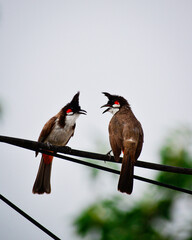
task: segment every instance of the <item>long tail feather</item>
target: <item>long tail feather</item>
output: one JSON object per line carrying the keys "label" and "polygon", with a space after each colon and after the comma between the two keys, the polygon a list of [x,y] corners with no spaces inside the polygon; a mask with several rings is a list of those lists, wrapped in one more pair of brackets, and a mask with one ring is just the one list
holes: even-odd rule
{"label": "long tail feather", "polygon": [[46,155],[46,161],[49,156],[49,160],[47,163],[47,161],[45,162],[43,157],[42,155],[41,161],[40,163],[38,172],[36,178],[33,188],[32,192],[34,193],[41,194],[46,193],[50,193],[51,191],[51,186],[50,181],[51,175],[52,161],[53,157],[48,155]]}
{"label": "long tail feather", "polygon": [[130,155],[126,154],[123,158],[121,170],[120,175],[118,186],[118,190],[121,192],[124,192],[128,194],[131,194],[133,189],[133,181],[134,167],[134,163],[131,159]]}

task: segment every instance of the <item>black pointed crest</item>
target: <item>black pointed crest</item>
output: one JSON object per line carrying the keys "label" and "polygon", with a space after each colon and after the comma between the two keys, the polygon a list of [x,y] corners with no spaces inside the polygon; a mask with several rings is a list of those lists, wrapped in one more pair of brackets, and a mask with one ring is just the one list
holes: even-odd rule
{"label": "black pointed crest", "polygon": [[65,114],[66,114],[66,111],[70,109],[74,113],[82,114],[86,114],[86,111],[82,109],[81,108],[79,104],[79,98],[80,92],[78,91],[74,96],[72,100],[68,104],[63,107],[61,111]]}
{"label": "black pointed crest", "polygon": [[109,99],[108,103],[112,105],[116,100],[119,101],[119,102],[121,106],[126,105],[130,107],[130,106],[126,99],[121,96],[116,95],[112,95],[106,92],[101,92]]}
{"label": "black pointed crest", "polygon": [[78,91],[76,95],[75,93],[75,95],[71,101],[70,104],[74,106],[79,106],[79,98],[80,92]]}
{"label": "black pointed crest", "polygon": [[106,92],[101,92],[107,97],[108,97],[109,100],[112,96],[112,95]]}

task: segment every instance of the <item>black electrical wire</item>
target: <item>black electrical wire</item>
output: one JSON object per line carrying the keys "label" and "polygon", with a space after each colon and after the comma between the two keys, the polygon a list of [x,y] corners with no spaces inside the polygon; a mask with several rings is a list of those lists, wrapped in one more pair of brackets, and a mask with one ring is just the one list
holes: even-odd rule
{"label": "black electrical wire", "polygon": [[56,240],[60,240],[60,238],[59,238],[51,232],[46,228],[31,217],[15,205],[6,198],[0,194],[0,199],[16,211],[31,222],[32,223],[43,231],[47,234],[52,238]]}
{"label": "black electrical wire", "polygon": [[[50,155],[73,162],[91,167],[116,174],[120,174],[120,171],[95,164],[77,159],[61,154],[55,153],[57,152],[80,157],[92,159],[105,161],[114,162],[114,158],[107,155],[100,154],[77,150],[66,147],[49,146],[46,144],[33,141],[5,136],[0,136],[0,142],[3,142],[30,150],[43,153]],[[158,164],[140,161],[136,161],[136,166],[155,170],[164,171],[175,173],[185,174],[192,175],[192,169],[186,168],[176,167]],[[7,199],[0,194],[0,199],[3,201],[19,213],[54,239],[59,240],[59,238],[28,215]],[[134,175],[135,179],[153,184],[164,187],[174,190],[189,194],[192,194],[192,190],[184,189],[178,187],[163,183],[153,180]]]}
{"label": "black electrical wire", "polygon": [[[116,174],[120,174],[120,171],[113,169],[102,166],[88,162],[73,158],[63,155],[57,154],[42,150],[40,150],[41,153],[45,153],[56,157],[59,158],[64,159],[68,161],[74,162],[79,164],[91,167],[97,169]],[[187,189],[185,189],[175,186],[164,183],[159,182],[151,179],[149,179],[142,177],[134,175],[134,178],[138,180],[142,181],[159,186],[161,186],[170,189],[185,193],[192,195],[192,191]]]}
{"label": "black electrical wire", "polygon": [[[86,158],[97,160],[109,161],[110,162],[115,162],[113,157],[111,156],[106,155],[102,154],[89,152],[78,150],[72,149],[66,146],[64,147],[52,146],[54,145],[48,146],[47,144],[39,142],[29,140],[10,137],[6,136],[1,136],[0,134],[0,142],[8,143],[9,144],[28,149],[35,151],[40,151],[40,149],[51,150],[55,152],[63,153],[66,154]],[[140,161],[138,160],[134,166],[150,169],[169,172],[183,174],[192,175],[192,168],[184,168],[178,167],[159,164],[147,162]]]}
{"label": "black electrical wire", "polygon": [[[54,156],[59,158],[74,162],[102,170],[117,174],[121,173],[119,171],[101,166],[95,164],[66,156],[56,153],[56,152],[74,155],[78,156],[83,157],[107,161],[114,162],[114,158],[107,155],[76,150],[70,148],[65,146],[66,147],[61,147],[50,145],[49,146],[46,144],[38,142],[23,139],[15,138],[4,136],[0,136],[0,142],[4,142],[10,144],[24,148]],[[150,163],[139,161],[140,165],[143,167],[151,169],[168,171],[174,173],[187,174],[191,175],[192,173],[192,169],[187,168],[175,167],[165,165]],[[190,194],[192,194],[191,190],[184,189],[174,186],[156,181],[149,179],[137,176],[134,176],[135,179],[153,184],[182,192]],[[50,150],[52,151],[54,152],[50,152]],[[136,162],[136,166],[138,166],[137,164]]]}

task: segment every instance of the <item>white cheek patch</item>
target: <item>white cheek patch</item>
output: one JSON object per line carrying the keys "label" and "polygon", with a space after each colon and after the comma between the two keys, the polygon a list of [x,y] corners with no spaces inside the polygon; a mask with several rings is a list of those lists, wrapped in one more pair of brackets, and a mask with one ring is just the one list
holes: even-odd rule
{"label": "white cheek patch", "polygon": [[68,112],[67,115],[68,116],[74,115],[73,114],[72,110],[71,112]]}
{"label": "white cheek patch", "polygon": [[120,108],[120,104],[113,104],[112,107],[115,108]]}

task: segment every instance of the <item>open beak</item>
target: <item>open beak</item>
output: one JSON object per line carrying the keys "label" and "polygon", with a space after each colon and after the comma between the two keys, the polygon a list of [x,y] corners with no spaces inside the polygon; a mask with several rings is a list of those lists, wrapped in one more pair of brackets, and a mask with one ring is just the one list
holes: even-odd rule
{"label": "open beak", "polygon": [[103,114],[110,110],[110,107],[112,107],[108,104],[104,104],[106,105],[101,106],[101,108],[105,107],[109,107],[103,112]]}
{"label": "open beak", "polygon": [[87,113],[87,111],[81,109],[77,112],[80,114],[82,114],[86,115]]}

